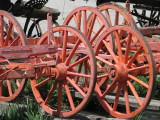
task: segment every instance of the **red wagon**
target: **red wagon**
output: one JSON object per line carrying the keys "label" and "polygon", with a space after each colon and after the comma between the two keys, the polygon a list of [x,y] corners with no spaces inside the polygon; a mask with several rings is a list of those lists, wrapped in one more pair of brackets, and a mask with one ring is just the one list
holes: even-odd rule
{"label": "red wagon", "polygon": [[[156,70],[159,71],[159,65],[158,63],[159,53],[158,49],[150,49],[149,45],[156,43],[147,43],[143,35],[139,32],[131,15],[127,10],[116,4],[108,3],[99,6],[96,8],[85,6],[77,8],[70,13],[65,20],[63,26],[53,27],[53,22],[52,13],[47,13],[47,24],[48,28],[46,32],[38,37],[27,37],[19,24],[13,15],[5,11],[0,10],[0,68],[1,66],[0,73],[1,78],[0,83],[0,101],[10,101],[16,98],[23,89],[28,78],[30,80],[33,93],[39,105],[47,112],[52,115],[63,117],[68,117],[74,115],[84,108],[91,98],[92,94],[95,93],[100,103],[112,116],[120,118],[131,118],[140,113],[147,107],[151,99],[155,82]],[[134,84],[136,84],[146,91],[143,100],[136,90]],[[42,0],[31,0],[30,5],[40,6],[47,1]],[[126,106],[124,110],[122,111],[118,109],[119,99],[123,100]],[[113,105],[110,105],[107,99],[111,93],[114,93],[113,98],[114,100]],[[137,101],[137,107],[133,109],[130,105],[130,99]],[[82,99],[78,100],[75,97],[75,91],[80,95]],[[114,13],[114,19],[110,15]],[[145,75],[146,81],[143,81]],[[113,13],[109,13],[111,9]]]}

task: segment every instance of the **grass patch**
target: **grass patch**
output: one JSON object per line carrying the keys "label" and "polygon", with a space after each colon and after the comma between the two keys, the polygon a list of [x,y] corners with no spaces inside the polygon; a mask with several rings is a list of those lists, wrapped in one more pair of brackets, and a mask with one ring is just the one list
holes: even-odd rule
{"label": "grass patch", "polygon": [[[23,105],[22,107],[22,105],[14,104],[10,105],[6,108],[3,110],[2,111],[0,117],[1,120],[23,120],[21,119],[26,120],[47,120],[51,119],[51,116],[45,116],[42,111],[42,110],[38,104],[34,102],[30,103],[28,103]],[[53,116],[52,117],[53,119]]]}
{"label": "grass patch", "polygon": [[[160,76],[157,76],[156,78],[156,82],[153,94],[152,99],[154,99],[159,100],[160,98]],[[139,96],[144,97],[145,97],[146,93],[147,93],[147,89],[141,85],[134,81],[133,84],[133,85],[137,92]],[[145,83],[147,83],[148,85],[149,77],[148,76],[144,77],[146,76],[138,76],[137,78],[144,82]]]}

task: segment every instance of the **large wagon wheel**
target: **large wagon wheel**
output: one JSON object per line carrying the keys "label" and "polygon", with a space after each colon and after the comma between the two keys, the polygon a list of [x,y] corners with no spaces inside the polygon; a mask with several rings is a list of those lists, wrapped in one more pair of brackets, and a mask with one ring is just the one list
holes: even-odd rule
{"label": "large wagon wheel", "polygon": [[[5,11],[0,10],[0,47],[13,46],[23,46],[27,44],[27,42],[25,38],[25,35],[20,25],[16,19],[9,13]],[[5,77],[10,71],[14,71],[15,68],[14,67],[10,69],[2,68],[1,67],[0,74],[1,77],[0,82],[0,101],[10,101],[17,97],[20,93],[24,87],[26,83],[26,79],[6,79]],[[7,65],[11,63],[11,61],[5,58],[1,58],[0,61],[0,65]]]}
{"label": "large wagon wheel", "polygon": [[[101,74],[98,74],[97,78],[97,83],[95,88],[95,92],[100,103],[106,111],[107,111],[113,116],[119,118],[131,118],[137,115],[145,109],[148,105],[151,99],[156,78],[155,77],[155,66],[153,58],[152,53],[147,43],[142,35],[135,29],[130,27],[124,26],[116,26],[110,28],[102,34],[95,47],[95,55],[97,60],[98,70],[101,70]],[[114,32],[117,50],[115,53],[111,48],[111,47],[104,38],[105,38]],[[118,107],[121,102],[124,102],[125,109],[121,110],[123,109]],[[118,87],[114,96],[110,94],[115,87]],[[137,88],[139,88],[146,92],[143,95],[138,92]],[[132,108],[131,100],[136,102],[135,108]],[[103,86],[98,82],[105,77]],[[121,39],[120,32],[122,30],[125,35]],[[104,64],[106,65],[102,66],[98,63]],[[108,103],[111,101],[112,105]],[[110,61],[111,58],[114,61]],[[145,97],[142,99],[139,97]],[[108,99],[113,98],[110,100],[106,100]],[[107,87],[102,87],[105,85]]]}
{"label": "large wagon wheel", "polygon": [[115,3],[105,3],[100,5],[96,8],[103,13],[103,14],[107,19],[111,26],[118,25],[129,25],[137,29],[138,29],[138,28],[134,20],[128,11],[122,6]]}
{"label": "large wagon wheel", "polygon": [[[109,23],[102,13],[98,10],[94,8],[86,6],[82,6],[84,7],[80,7],[73,10],[66,18],[64,22],[64,25],[67,25],[72,26],[77,28],[86,35],[86,36],[92,45],[93,48],[95,44],[101,34],[110,27],[110,25]],[[112,38],[112,35],[110,35],[110,43],[111,45],[113,41],[114,42]]]}
{"label": "large wagon wheel", "polygon": [[[86,103],[88,103],[93,93],[94,87],[95,87],[96,73],[96,64],[93,50],[87,39],[81,32],[74,28],[65,26],[61,26],[53,28],[53,37],[54,35],[53,41],[49,41],[53,44],[57,44],[58,48],[58,52],[56,54],[52,54],[44,56],[44,57],[48,56],[53,58],[56,62],[55,69],[56,73],[55,77],[54,75],[42,78],[38,80],[35,79],[31,80],[31,84],[34,95],[37,101],[44,110],[50,114],[53,115],[61,117],[68,117],[73,115],[77,113],[85,107]],[[45,44],[49,43],[48,40],[48,35],[46,32],[41,38],[38,43],[39,45],[41,44]],[[83,99],[77,99],[74,97],[78,95]],[[87,64],[86,63],[90,64],[92,66],[86,66]],[[86,67],[88,67],[87,71]],[[70,42],[73,41],[75,42]]]}

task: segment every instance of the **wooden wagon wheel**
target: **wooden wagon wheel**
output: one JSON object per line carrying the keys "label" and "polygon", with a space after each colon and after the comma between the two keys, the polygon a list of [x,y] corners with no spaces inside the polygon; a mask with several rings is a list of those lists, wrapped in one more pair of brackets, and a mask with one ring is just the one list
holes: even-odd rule
{"label": "wooden wagon wheel", "polygon": [[115,3],[105,3],[100,5],[96,8],[103,13],[103,14],[107,19],[111,26],[118,25],[129,25],[137,29],[138,29],[138,28],[134,20],[128,11],[122,6]]}
{"label": "wooden wagon wheel", "polygon": [[[98,10],[94,8],[86,6],[84,6],[82,7],[77,8],[70,13],[67,17],[64,22],[64,25],[68,25],[73,26],[77,28],[86,35],[88,39],[92,45],[93,49],[101,34],[111,26],[104,15]],[[111,33],[110,35],[107,39],[108,43],[112,46],[112,49],[115,50],[115,46],[113,36]],[[99,82],[99,86],[100,84],[102,85],[104,81],[105,80],[101,80],[101,82]]]}
{"label": "wooden wagon wheel", "polygon": [[[116,26],[110,28],[102,34],[95,47],[95,55],[98,63],[102,63],[106,64],[103,66],[98,65],[97,69],[101,69],[101,74],[98,74],[97,79],[97,83],[95,88],[95,92],[99,101],[103,108],[107,111],[113,116],[119,118],[131,118],[137,115],[143,111],[148,105],[151,99],[152,94],[156,79],[155,66],[153,58],[152,53],[147,43],[142,35],[135,29],[131,27],[123,26]],[[110,46],[104,38],[107,38],[108,35],[114,33],[115,37],[116,47],[119,49],[114,53]],[[105,78],[106,87],[103,87],[98,83],[99,79],[102,79]],[[142,96],[137,90],[137,87],[146,91]],[[118,85],[115,95],[109,93]],[[119,108],[120,101],[124,103],[125,109]],[[120,33],[123,29],[125,37],[121,38]],[[136,101],[136,105],[131,104],[131,100]],[[104,46],[105,46],[107,52],[107,54],[104,50]],[[112,62],[108,61],[112,58],[113,60]],[[108,103],[111,101],[112,105]],[[136,108],[130,108],[134,106]],[[143,97],[143,99],[140,98]]]}
{"label": "wooden wagon wheel", "polygon": [[[0,47],[15,46],[23,46],[27,44],[27,42],[25,38],[25,35],[20,25],[16,19],[9,13],[5,11],[0,10]],[[0,101],[10,101],[17,97],[20,93],[24,87],[26,83],[26,79],[6,79],[5,77],[10,71],[14,71],[15,68],[8,69],[2,68],[1,67],[0,74],[1,77],[0,82]],[[0,61],[0,65],[7,65],[11,63],[12,61],[5,58],[1,58]]]}
{"label": "wooden wagon wheel", "polygon": [[[94,8],[86,6],[81,7],[77,8],[70,13],[66,18],[64,22],[64,25],[67,25],[75,27],[79,29],[80,31],[84,33],[92,45],[93,48],[95,44],[101,34],[110,27],[110,25],[106,18],[103,15],[100,11]],[[113,41],[114,42],[112,38],[112,35],[110,35],[110,43],[111,45]],[[113,45],[113,50],[114,48],[114,43]]]}
{"label": "wooden wagon wheel", "polygon": [[[96,75],[96,64],[93,50],[87,39],[81,32],[74,28],[65,26],[61,26],[53,28],[53,37],[54,35],[53,41],[50,41],[51,44],[57,44],[58,48],[58,52],[55,54],[50,54],[49,56],[53,58],[56,62],[55,68],[56,74],[56,75],[49,76],[42,78],[36,80],[36,79],[31,80],[31,84],[34,95],[37,101],[44,110],[50,114],[53,115],[61,117],[68,117],[74,115],[84,108],[86,104],[92,96],[95,85]],[[41,38],[38,43],[39,44],[47,44],[48,42],[48,35],[46,32]],[[88,71],[85,70],[86,66],[85,62],[87,62],[92,65],[88,67]],[[81,99],[76,99],[76,95],[80,95]],[[86,83],[88,86],[85,87]],[[45,86],[49,85],[48,87]],[[42,89],[45,88],[46,87],[46,89]],[[73,41],[75,42],[70,42]]]}

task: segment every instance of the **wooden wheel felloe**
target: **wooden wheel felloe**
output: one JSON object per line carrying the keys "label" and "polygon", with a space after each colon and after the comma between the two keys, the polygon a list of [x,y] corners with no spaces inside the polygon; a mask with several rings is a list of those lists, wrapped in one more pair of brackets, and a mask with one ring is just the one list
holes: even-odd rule
{"label": "wooden wheel felloe", "polygon": [[[106,111],[107,111],[113,116],[119,118],[131,118],[137,115],[145,109],[148,105],[151,99],[152,94],[155,83],[155,66],[151,50],[150,49],[143,36],[135,29],[131,27],[123,26],[116,26],[110,28],[102,34],[95,47],[95,54],[97,61],[98,68],[97,83],[95,88],[95,92],[100,103]],[[104,39],[110,34],[114,34],[116,45],[117,50],[113,51],[110,44]],[[125,109],[119,108],[118,104],[123,101],[125,105]],[[138,93],[137,88],[144,89],[142,90],[147,91],[143,94]],[[131,100],[136,102],[135,109],[132,108]],[[112,98],[113,102],[111,106],[106,99]],[[122,30],[124,34],[123,37],[119,34]],[[110,94],[114,91],[112,90],[116,91],[115,96]],[[103,84],[98,83],[103,80]],[[141,99],[142,96],[145,99]]]}
{"label": "wooden wheel felloe", "polygon": [[[92,45],[93,48],[95,44],[100,35],[106,30],[110,27],[110,25],[107,20],[100,11],[94,8],[86,6],[82,6],[84,7],[80,7],[73,10],[67,17],[64,22],[64,25],[67,25],[72,26],[77,28],[86,35],[86,36]],[[112,40],[112,38],[109,39]]]}
{"label": "wooden wheel felloe", "polygon": [[[10,13],[0,10],[0,47],[15,46],[23,46],[27,44],[24,33],[21,27],[17,21]],[[2,68],[1,67],[0,74],[1,77],[0,82],[0,101],[10,101],[16,98],[20,93],[24,87],[26,82],[26,80],[24,79],[5,79],[5,77],[10,71],[14,71],[15,68],[14,67],[10,69]],[[1,58],[0,61],[0,65],[8,65],[13,62],[12,61],[5,58]]]}
{"label": "wooden wheel felloe", "polygon": [[125,25],[129,25],[137,29],[139,27],[137,27],[135,22],[134,20],[128,11],[123,7],[122,6],[115,3],[105,3],[100,5],[96,8],[103,13],[103,14],[107,19],[111,26],[118,25],[123,25],[121,24]]}
{"label": "wooden wheel felloe", "polygon": [[[48,54],[40,57],[43,57],[41,58],[48,56],[56,61],[56,65],[51,70],[51,72],[56,73],[51,76],[44,77],[39,79],[33,79],[31,80],[31,84],[32,90],[37,101],[44,110],[50,114],[53,115],[61,117],[68,117],[73,115],[77,113],[85,107],[91,97],[92,96],[95,85],[96,75],[96,64],[93,50],[87,39],[81,32],[74,28],[65,26],[61,26],[53,28],[53,37],[54,35],[53,41],[49,41],[48,39],[48,35],[47,33],[42,36],[38,43],[39,45],[42,44],[57,44],[58,48],[58,52],[55,54]],[[76,99],[75,97],[76,95],[80,95],[82,99]],[[38,75],[38,71],[37,69],[37,73]]]}

